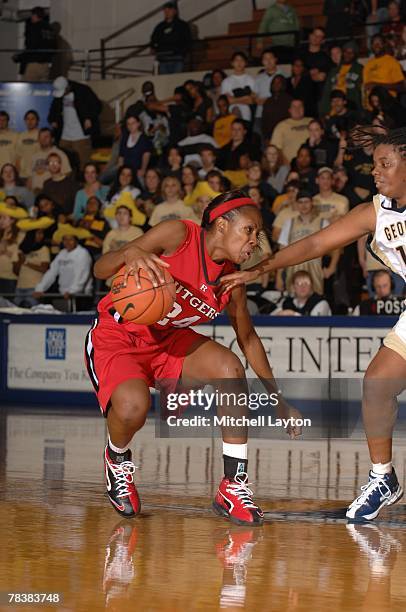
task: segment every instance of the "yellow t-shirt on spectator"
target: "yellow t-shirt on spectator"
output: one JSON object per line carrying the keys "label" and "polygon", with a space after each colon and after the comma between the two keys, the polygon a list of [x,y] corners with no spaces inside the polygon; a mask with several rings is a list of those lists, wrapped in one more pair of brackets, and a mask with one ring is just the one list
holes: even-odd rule
{"label": "yellow t-shirt on spectator", "polygon": [[[397,83],[405,79],[403,73],[400,63],[391,55],[386,54],[379,57],[374,57],[368,60],[364,66],[363,73],[363,81],[365,84],[372,82],[379,84],[382,83]],[[388,90],[392,95],[396,95],[396,90]]]}

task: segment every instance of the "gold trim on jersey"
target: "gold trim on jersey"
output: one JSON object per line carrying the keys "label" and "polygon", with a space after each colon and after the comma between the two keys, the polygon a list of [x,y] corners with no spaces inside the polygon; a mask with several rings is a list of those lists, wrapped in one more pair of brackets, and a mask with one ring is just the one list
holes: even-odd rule
{"label": "gold trim on jersey", "polygon": [[395,329],[392,329],[387,335],[384,339],[383,344],[388,348],[394,351],[398,354],[404,359],[406,360],[406,345],[400,337],[396,333]]}
{"label": "gold trim on jersey", "polygon": [[[367,241],[367,247],[369,251],[375,258],[395,273],[399,273],[395,270],[394,270],[390,261],[387,257],[385,253],[381,250],[377,244],[375,236],[376,236],[376,228],[371,241]],[[373,196],[373,202],[376,214],[377,220],[378,222],[378,217],[379,211],[381,207],[381,199],[378,193],[377,195]]]}

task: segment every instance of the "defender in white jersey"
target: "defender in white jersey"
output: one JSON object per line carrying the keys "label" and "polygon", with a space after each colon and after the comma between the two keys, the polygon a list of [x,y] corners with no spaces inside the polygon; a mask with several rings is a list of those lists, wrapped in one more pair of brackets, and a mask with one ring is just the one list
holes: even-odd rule
{"label": "defender in white jersey", "polygon": [[[388,131],[383,127],[355,128],[352,134],[353,145],[361,147],[372,146],[374,150],[374,168],[372,172],[379,195],[375,196],[372,202],[358,205],[346,215],[328,227],[279,251],[276,255],[252,269],[233,273],[221,279],[224,291],[231,291],[238,285],[256,280],[260,275],[279,268],[284,268],[317,258],[329,252],[349,244],[366,235],[373,235],[369,248],[381,262],[406,280],[406,127]],[[404,495],[392,464],[392,441],[393,429],[397,414],[397,397],[406,387],[406,315],[402,314],[396,325],[386,337],[382,346],[371,362],[365,375],[363,393],[363,419],[372,465],[369,475],[368,483],[361,488],[362,492],[349,506],[346,515],[350,522],[363,522],[373,520],[383,507],[395,503]]]}

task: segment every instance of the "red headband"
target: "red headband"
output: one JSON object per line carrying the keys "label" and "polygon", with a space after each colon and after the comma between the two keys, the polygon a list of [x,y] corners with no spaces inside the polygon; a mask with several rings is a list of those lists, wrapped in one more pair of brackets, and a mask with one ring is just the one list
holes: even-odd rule
{"label": "red headband", "polygon": [[210,224],[217,218],[236,208],[244,206],[253,206],[259,209],[259,207],[251,198],[247,197],[245,198],[239,198],[230,200],[218,206],[210,212],[209,219]]}

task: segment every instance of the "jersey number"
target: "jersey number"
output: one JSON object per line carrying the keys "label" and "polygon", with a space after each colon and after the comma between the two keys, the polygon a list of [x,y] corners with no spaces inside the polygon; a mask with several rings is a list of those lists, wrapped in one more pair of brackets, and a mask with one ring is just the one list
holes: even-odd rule
{"label": "jersey number", "polygon": [[405,250],[403,246],[400,246],[396,247],[396,249],[400,254],[402,258],[404,264],[406,265],[406,255]]}
{"label": "jersey number", "polygon": [[[173,309],[169,312],[165,318],[157,322],[159,325],[164,326],[172,319],[178,316],[182,311],[181,305],[174,301]],[[194,316],[192,317],[187,317],[176,321],[172,321],[172,325],[180,328],[187,327],[200,320],[201,316]]]}

